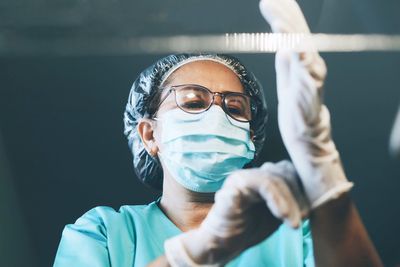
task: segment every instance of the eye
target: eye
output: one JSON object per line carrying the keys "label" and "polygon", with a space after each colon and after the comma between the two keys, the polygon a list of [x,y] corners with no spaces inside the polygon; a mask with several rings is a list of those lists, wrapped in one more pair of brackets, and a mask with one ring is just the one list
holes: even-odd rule
{"label": "eye", "polygon": [[243,113],[242,109],[235,107],[231,107],[233,106],[229,107],[228,106],[228,110],[230,114],[235,115],[243,115]]}
{"label": "eye", "polygon": [[226,99],[225,105],[229,112],[233,115],[242,115],[244,112],[244,104],[242,99],[238,97],[229,97],[229,99]]}
{"label": "eye", "polygon": [[191,86],[188,86],[183,88],[177,92],[177,104],[183,109],[188,111],[189,112],[199,112],[204,110],[208,108],[211,99],[209,94],[205,91],[202,89],[195,88]]}
{"label": "eye", "polygon": [[188,101],[184,101],[181,103],[180,104],[182,108],[191,109],[201,109],[206,108],[205,102],[200,100],[192,100]]}

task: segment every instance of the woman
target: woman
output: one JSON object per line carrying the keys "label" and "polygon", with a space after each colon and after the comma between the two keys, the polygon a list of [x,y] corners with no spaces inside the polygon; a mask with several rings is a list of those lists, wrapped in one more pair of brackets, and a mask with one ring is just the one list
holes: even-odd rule
{"label": "woman", "polygon": [[[162,189],[162,197],[155,202],[142,206],[124,206],[117,212],[111,208],[99,207],[88,212],[71,225],[65,227],[54,266],[315,266],[382,266],[347,192],[353,185],[347,180],[340,163],[339,156],[330,135],[329,113],[320,98],[326,71],[324,63],[316,52],[299,54],[284,52],[278,54],[276,60],[279,106],[279,124],[283,139],[293,162],[267,163],[260,168],[247,169],[258,155],[265,139],[266,107],[262,89],[254,76],[235,58],[223,55],[195,54],[174,55],[161,59],[141,74],[132,87],[125,113],[125,133],[134,158],[134,166],[138,177],[146,184]],[[260,4],[261,10],[275,32],[308,32],[308,27],[296,3],[292,0],[262,0]],[[310,214],[310,220],[300,221]],[[280,225],[280,220],[285,220],[286,224]]]}

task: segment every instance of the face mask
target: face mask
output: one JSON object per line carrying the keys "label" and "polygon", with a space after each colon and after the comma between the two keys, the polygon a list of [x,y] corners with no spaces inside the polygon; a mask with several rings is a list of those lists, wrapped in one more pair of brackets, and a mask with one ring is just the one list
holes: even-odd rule
{"label": "face mask", "polygon": [[161,141],[163,144],[163,153],[159,153],[160,158],[164,165],[175,179],[179,183],[187,189],[198,192],[216,192],[222,185],[226,177],[234,170],[240,169],[254,158],[255,148],[253,143],[250,138],[250,124],[247,122],[240,122],[233,119],[226,115],[222,108],[216,105],[212,105],[210,109],[205,112],[198,114],[190,114],[183,111],[178,108],[168,111],[159,119],[162,123],[162,128]]}

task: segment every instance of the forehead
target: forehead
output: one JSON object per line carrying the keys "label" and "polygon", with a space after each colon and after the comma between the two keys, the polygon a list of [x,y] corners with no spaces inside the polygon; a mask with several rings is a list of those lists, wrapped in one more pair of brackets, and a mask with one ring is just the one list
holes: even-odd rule
{"label": "forehead", "polygon": [[198,84],[204,86],[208,88],[212,91],[219,92],[229,91],[236,92],[244,92],[243,86],[239,79],[237,75],[233,70],[221,63],[209,60],[200,60],[185,64],[173,72],[167,80],[167,85],[171,86],[175,85],[188,84]]}

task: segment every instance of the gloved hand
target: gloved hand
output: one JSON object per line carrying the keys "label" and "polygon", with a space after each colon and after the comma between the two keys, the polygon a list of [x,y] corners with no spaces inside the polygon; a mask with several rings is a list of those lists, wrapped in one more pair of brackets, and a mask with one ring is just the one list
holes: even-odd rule
{"label": "gloved hand", "polygon": [[302,203],[305,212],[307,207],[301,192],[294,167],[290,162],[286,161],[275,164],[267,163],[260,168],[240,170],[235,172],[228,177],[219,191],[215,194],[215,202],[207,216],[198,229],[189,231],[165,241],[165,252],[169,263],[173,266],[221,266],[247,248],[260,242],[275,231],[280,222],[274,218],[271,213],[277,218],[283,220],[292,227],[299,227],[302,213],[297,203]]}
{"label": "gloved hand", "polygon": [[[302,182],[305,191],[312,208],[316,207],[350,190],[353,184],[348,182],[340,161],[339,154],[331,137],[330,114],[322,100],[322,90],[327,70],[324,61],[309,43],[311,51],[299,53],[288,51],[279,51],[276,55],[276,64],[278,99],[278,119],[279,127],[283,140]],[[309,28],[298,4],[293,0],[261,0],[259,9],[275,33],[310,33]]]}

